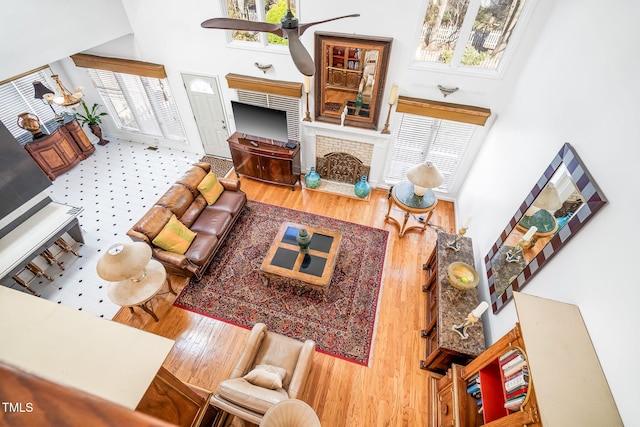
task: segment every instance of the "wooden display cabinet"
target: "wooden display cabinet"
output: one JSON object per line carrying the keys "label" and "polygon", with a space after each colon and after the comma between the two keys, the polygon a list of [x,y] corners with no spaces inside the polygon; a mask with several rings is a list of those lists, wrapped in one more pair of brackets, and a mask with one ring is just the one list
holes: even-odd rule
{"label": "wooden display cabinet", "polygon": [[62,125],[54,132],[50,135],[39,138],[25,144],[25,148],[47,176],[53,181],[59,175],[73,168],[76,164],[90,156],[95,150],[95,148],[77,122],[73,120]]}
{"label": "wooden display cabinet", "polygon": [[444,376],[431,375],[429,381],[430,392],[431,426],[483,426],[500,427],[513,426],[544,427],[565,426],[623,426],[622,422],[580,313],[576,306],[515,292],[514,295],[519,321],[514,328],[466,366],[453,365]]}
{"label": "wooden display cabinet", "polygon": [[244,175],[264,182],[281,185],[290,186],[293,191],[301,173],[300,158],[300,146],[295,142],[295,147],[291,148],[286,147],[284,142],[280,142],[254,136],[250,136],[235,132],[228,140],[236,176]]}

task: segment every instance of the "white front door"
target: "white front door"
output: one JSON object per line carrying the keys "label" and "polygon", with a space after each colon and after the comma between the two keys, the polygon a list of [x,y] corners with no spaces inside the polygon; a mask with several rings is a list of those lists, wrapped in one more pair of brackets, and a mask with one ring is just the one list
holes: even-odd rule
{"label": "white front door", "polygon": [[228,136],[228,132],[225,114],[220,93],[218,89],[218,82],[216,77],[185,74],[183,72],[182,76],[194,116],[201,138],[205,153],[209,155],[230,159],[231,157],[227,140]]}

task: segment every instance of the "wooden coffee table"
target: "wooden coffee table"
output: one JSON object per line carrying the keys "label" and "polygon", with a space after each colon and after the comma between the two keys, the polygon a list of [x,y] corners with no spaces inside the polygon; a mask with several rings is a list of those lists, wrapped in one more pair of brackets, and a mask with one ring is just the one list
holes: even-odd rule
{"label": "wooden coffee table", "polygon": [[[338,232],[287,222],[283,222],[260,268],[262,278],[265,285],[269,285],[270,279],[276,277],[286,284],[325,291],[329,287],[336,263],[342,235]],[[302,254],[295,238],[301,228],[306,228],[311,236],[310,246],[307,254]]]}

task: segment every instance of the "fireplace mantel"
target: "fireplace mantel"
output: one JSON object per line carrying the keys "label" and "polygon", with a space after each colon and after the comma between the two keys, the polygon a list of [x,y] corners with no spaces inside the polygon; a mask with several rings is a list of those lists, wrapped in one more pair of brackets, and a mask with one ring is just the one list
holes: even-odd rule
{"label": "fireplace mantel", "polygon": [[319,122],[303,122],[302,133],[302,168],[305,173],[309,170],[311,166],[315,166],[316,152],[316,137],[321,136],[330,138],[334,138],[361,143],[370,144],[373,146],[369,182],[373,187],[384,187],[384,172],[386,164],[386,158],[392,142],[392,137],[388,134],[382,134],[378,131],[374,131],[365,129]]}

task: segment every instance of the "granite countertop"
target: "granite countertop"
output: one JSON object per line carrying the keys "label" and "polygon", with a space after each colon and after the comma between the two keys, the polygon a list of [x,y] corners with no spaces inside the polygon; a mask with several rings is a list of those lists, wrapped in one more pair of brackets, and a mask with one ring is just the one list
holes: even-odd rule
{"label": "granite countertop", "polygon": [[438,309],[439,347],[476,357],[485,350],[485,345],[483,325],[481,320],[467,328],[469,338],[463,340],[451,327],[463,323],[467,316],[480,303],[477,287],[466,291],[457,289],[450,284],[447,274],[447,267],[452,263],[458,261],[464,262],[475,268],[473,253],[472,242],[470,238],[462,237],[459,241],[460,251],[456,252],[447,248],[447,243],[455,240],[455,234],[440,232],[437,239],[438,291],[439,297]]}

